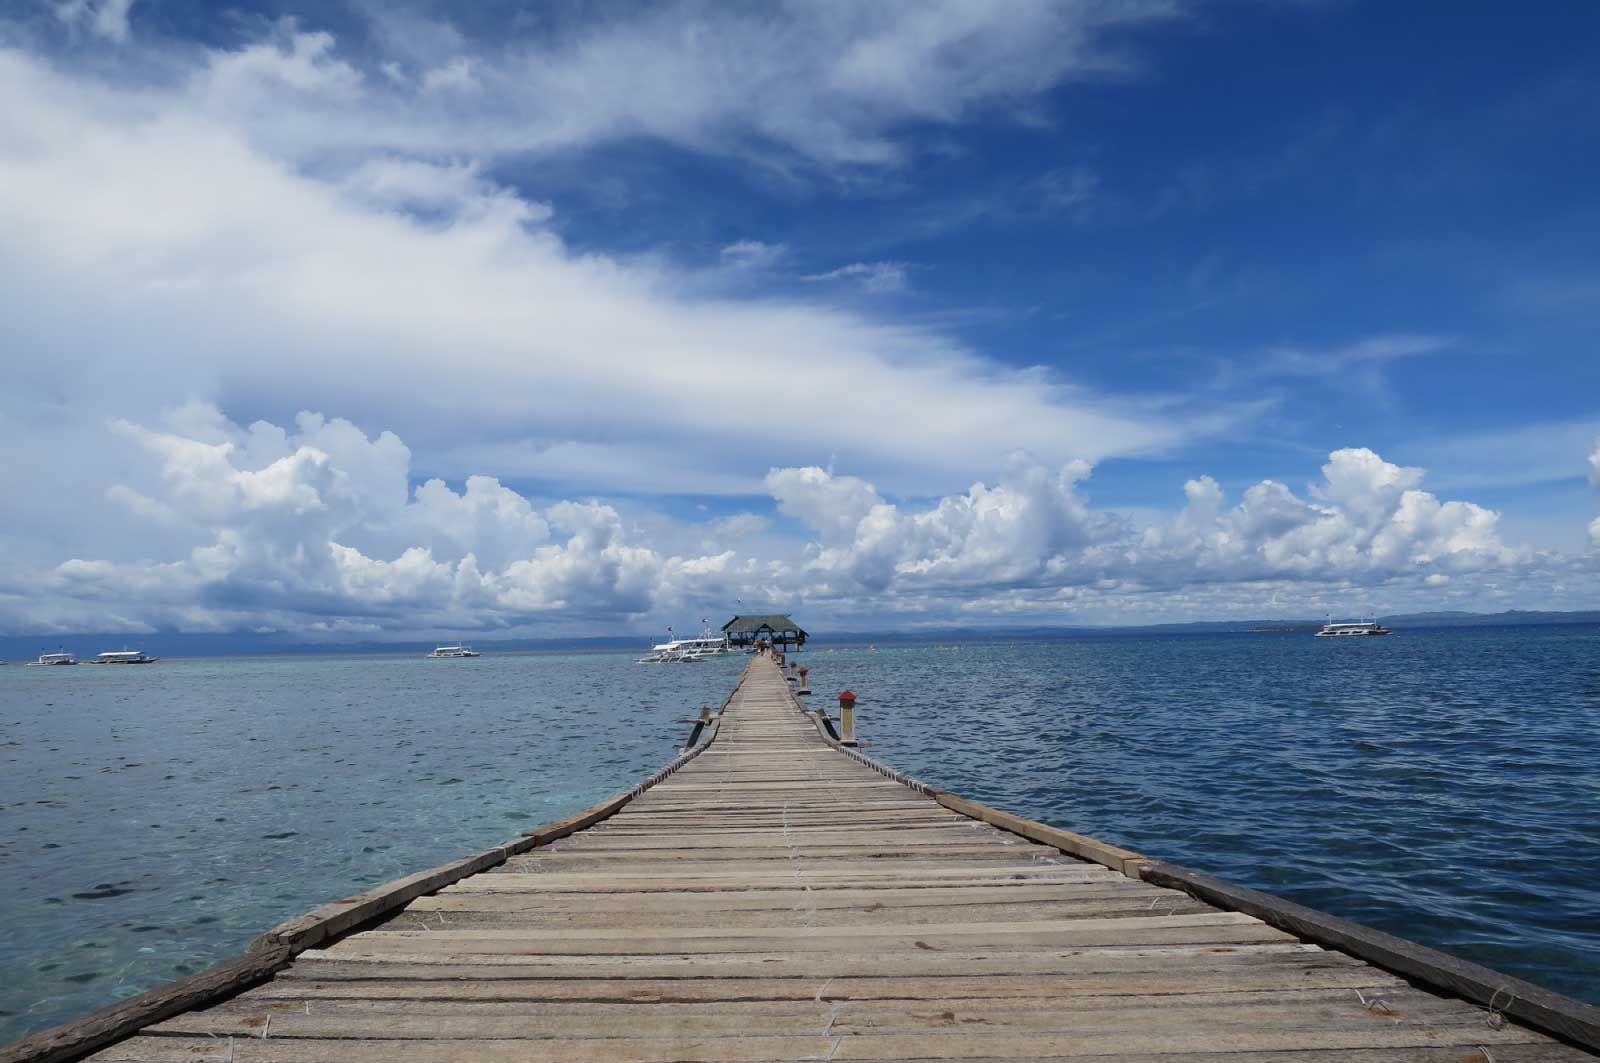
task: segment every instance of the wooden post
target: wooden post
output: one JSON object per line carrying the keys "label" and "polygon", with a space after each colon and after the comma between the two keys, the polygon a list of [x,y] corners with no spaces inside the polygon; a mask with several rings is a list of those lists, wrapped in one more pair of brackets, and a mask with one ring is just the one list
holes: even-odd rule
{"label": "wooden post", "polygon": [[704,703],[700,708],[699,717],[695,720],[688,740],[682,748],[683,752],[693,747],[697,742],[711,716],[709,705]]}
{"label": "wooden post", "polygon": [[798,669],[799,681],[795,693],[800,696],[807,696],[811,694],[807,680],[808,668],[802,665]]}
{"label": "wooden post", "polygon": [[798,666],[795,662],[788,662],[789,673],[785,678],[787,682],[797,682],[796,670]]}
{"label": "wooden post", "polygon": [[839,695],[840,719],[840,744],[848,746],[858,746],[854,733],[855,718],[854,714],[856,698],[853,692],[847,689]]}

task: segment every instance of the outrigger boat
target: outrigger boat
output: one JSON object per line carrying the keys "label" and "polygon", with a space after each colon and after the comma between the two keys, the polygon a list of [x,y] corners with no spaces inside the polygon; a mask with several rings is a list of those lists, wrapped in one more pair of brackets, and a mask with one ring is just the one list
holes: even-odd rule
{"label": "outrigger boat", "polygon": [[672,641],[652,646],[650,653],[635,662],[639,664],[686,663],[703,660],[732,653],[733,649],[726,636],[715,636],[708,627],[699,637]]}
{"label": "outrigger boat", "polygon": [[146,656],[143,652],[124,649],[120,651],[111,651],[99,653],[94,660],[84,663],[99,664],[146,664],[158,662],[159,658]]}
{"label": "outrigger boat", "polygon": [[482,656],[479,652],[472,650],[469,646],[463,645],[437,646],[428,656],[432,658],[469,658]]}
{"label": "outrigger boat", "polygon": [[71,666],[79,663],[71,652],[42,653],[36,661],[26,662],[27,666]]}
{"label": "outrigger boat", "polygon": [[1380,626],[1375,620],[1336,622],[1330,620],[1316,633],[1316,637],[1373,636],[1393,634],[1391,630]]}

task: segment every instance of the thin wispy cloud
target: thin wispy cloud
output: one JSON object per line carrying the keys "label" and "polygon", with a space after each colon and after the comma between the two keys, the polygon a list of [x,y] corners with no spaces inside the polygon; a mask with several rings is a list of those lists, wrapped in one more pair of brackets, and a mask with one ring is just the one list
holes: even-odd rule
{"label": "thin wispy cloud", "polygon": [[[368,8],[376,54],[358,56],[327,33],[285,18],[270,37],[239,50],[215,50],[190,83],[190,93],[276,151],[307,160],[359,149],[502,154],[580,148],[644,135],[694,151],[825,169],[898,167],[913,156],[894,131],[906,122],[957,123],[1063,82],[1123,79],[1139,68],[1125,35],[1178,18],[1185,6],[1175,0],[1145,0],[1113,6],[1028,0],[999,7],[948,0],[909,4],[702,5],[685,0],[592,19],[551,19],[545,35],[478,40],[455,23],[407,5]],[[73,1],[61,8],[77,21],[114,23],[125,36],[127,0]]]}
{"label": "thin wispy cloud", "polygon": [[907,264],[899,262],[872,262],[868,263],[852,263],[826,272],[806,275],[803,279],[809,282],[849,282],[870,293],[882,294],[902,292],[907,289]]}
{"label": "thin wispy cloud", "polygon": [[1403,359],[1431,356],[1445,352],[1458,345],[1456,340],[1443,336],[1405,334],[1394,334],[1367,337],[1348,343],[1323,347],[1281,346],[1267,350],[1261,362],[1260,371],[1266,374],[1331,377],[1349,374],[1354,371]]}
{"label": "thin wispy cloud", "polygon": [[719,253],[722,264],[732,268],[758,270],[771,268],[783,260],[788,254],[788,249],[782,245],[770,244],[747,239],[734,242],[723,247]]}

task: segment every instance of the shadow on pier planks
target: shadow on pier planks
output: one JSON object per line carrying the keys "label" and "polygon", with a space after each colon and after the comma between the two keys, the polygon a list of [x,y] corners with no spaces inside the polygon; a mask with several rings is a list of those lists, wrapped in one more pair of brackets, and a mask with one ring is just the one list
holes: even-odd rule
{"label": "shadow on pier planks", "polygon": [[755,658],[702,745],[641,788],[513,843],[322,908],[265,934],[221,981],[90,1018],[0,1050],[0,1061],[88,1057],[100,1061],[207,1060],[268,1063],[548,1060],[554,1063],[668,1063],[679,1060],[1005,1059],[1110,1056],[1126,1061],[1175,1059],[1497,1061],[1586,1059],[1589,1054],[1457,997],[1431,993],[1355,956],[1304,941],[1297,933],[1362,954],[1374,938],[1410,948],[1443,986],[1456,968],[1479,980],[1456,990],[1472,997],[1486,977],[1516,988],[1495,1002],[1504,1011],[1555,1000],[1556,1021],[1542,1024],[1581,1039],[1595,1009],[1354,925],[931,790],[830,742],[767,658]]}

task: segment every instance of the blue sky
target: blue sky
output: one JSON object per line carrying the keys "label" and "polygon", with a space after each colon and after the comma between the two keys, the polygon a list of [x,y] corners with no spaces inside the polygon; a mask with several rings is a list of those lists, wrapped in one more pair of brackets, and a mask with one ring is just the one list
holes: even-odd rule
{"label": "blue sky", "polygon": [[1092,623],[1377,609],[1594,608],[1600,565],[1600,392],[1597,12],[1574,2],[1511,15],[1501,5],[1241,2],[764,4],[206,4],[147,0],[0,2],[0,84],[19,107],[1,121],[0,257],[8,279],[0,433],[9,453],[0,621],[7,631],[586,632],[644,629],[744,599],[861,627],[864,623]]}

